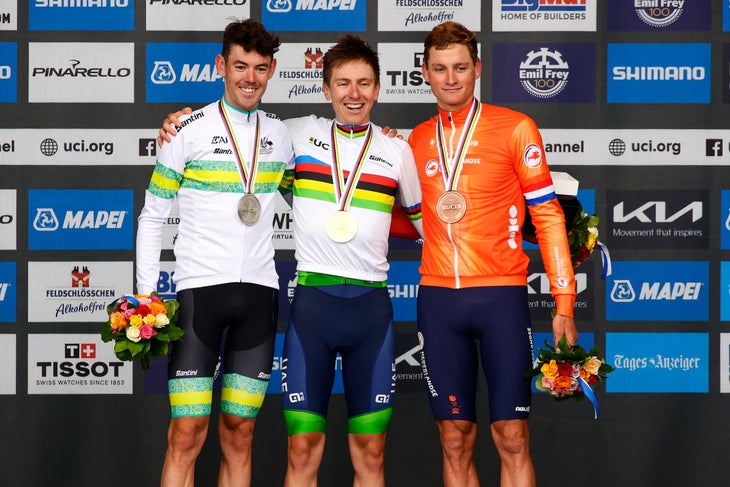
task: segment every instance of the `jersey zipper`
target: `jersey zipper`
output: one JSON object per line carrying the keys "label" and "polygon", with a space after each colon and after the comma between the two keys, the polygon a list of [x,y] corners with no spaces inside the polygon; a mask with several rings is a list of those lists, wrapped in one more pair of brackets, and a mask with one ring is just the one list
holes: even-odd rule
{"label": "jersey zipper", "polygon": [[[448,234],[453,250],[453,270],[455,282],[455,288],[460,290],[459,260],[459,253],[452,230],[453,228],[451,223],[448,224]],[[449,158],[451,161],[452,154],[454,154],[453,142],[456,134],[456,126],[453,120],[452,113],[448,112],[448,118],[451,128],[451,133],[449,139]],[[454,170],[453,166],[450,170]]]}

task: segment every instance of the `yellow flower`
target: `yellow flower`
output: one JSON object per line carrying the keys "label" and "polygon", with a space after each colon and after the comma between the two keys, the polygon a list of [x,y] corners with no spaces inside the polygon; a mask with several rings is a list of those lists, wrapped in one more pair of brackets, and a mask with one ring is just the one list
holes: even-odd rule
{"label": "yellow flower", "polygon": [[143,320],[145,324],[152,326],[153,325],[156,323],[156,316],[153,314],[149,314],[145,316]]}
{"label": "yellow flower", "polygon": [[581,368],[579,372],[580,376],[583,380],[587,381],[588,379],[591,375],[585,368]]}
{"label": "yellow flower", "polygon": [[543,375],[551,379],[555,379],[558,375],[558,367],[556,361],[552,358],[549,363],[543,364],[540,370]]}
{"label": "yellow flower", "polygon": [[589,234],[588,239],[586,243],[586,247],[591,250],[595,247],[598,237],[598,231],[596,227],[589,227],[588,230]]}
{"label": "yellow flower", "polygon": [[584,364],[583,368],[589,373],[593,375],[597,375],[600,367],[602,363],[600,360],[595,357],[590,357],[588,361]]}
{"label": "yellow flower", "polygon": [[143,319],[140,315],[136,314],[130,317],[130,323],[132,327],[137,328],[141,327],[143,323]]}
{"label": "yellow flower", "polygon": [[127,323],[125,319],[123,314],[119,312],[113,312],[109,317],[110,321],[110,325],[113,332],[116,332],[124,329]]}

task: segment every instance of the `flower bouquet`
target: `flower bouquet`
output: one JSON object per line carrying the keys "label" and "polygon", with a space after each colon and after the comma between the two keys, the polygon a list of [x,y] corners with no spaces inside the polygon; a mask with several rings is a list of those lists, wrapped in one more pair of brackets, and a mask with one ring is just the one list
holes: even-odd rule
{"label": "flower bouquet", "polygon": [[591,386],[606,379],[608,375],[614,368],[598,357],[599,353],[595,345],[588,353],[581,345],[568,346],[565,336],[559,340],[557,349],[545,341],[546,348],[538,350],[538,355],[533,368],[525,372],[525,377],[536,377],[535,385],[538,390],[547,391],[556,400],[564,400],[572,398],[580,400],[587,396],[593,404],[595,417],[598,418],[598,403]]}
{"label": "flower bouquet", "polygon": [[576,207],[575,214],[571,223],[568,228],[568,240],[572,264],[575,269],[590,256],[598,243],[598,228],[599,218],[595,215],[588,215],[584,210],[578,199],[574,198],[573,203]]}
{"label": "flower bouquet", "polygon": [[163,300],[156,293],[148,294],[125,295],[111,303],[107,308],[109,318],[102,328],[101,335],[103,342],[115,341],[114,352],[119,359],[127,361],[140,360],[141,366],[145,370],[149,369],[152,356],[167,355],[169,343],[180,339],[185,332],[176,325],[179,304],[175,299]]}

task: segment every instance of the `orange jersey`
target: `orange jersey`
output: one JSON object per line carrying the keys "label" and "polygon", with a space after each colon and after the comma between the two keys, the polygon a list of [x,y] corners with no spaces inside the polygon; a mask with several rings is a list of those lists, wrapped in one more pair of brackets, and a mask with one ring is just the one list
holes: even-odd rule
{"label": "orange jersey", "polygon": [[442,117],[444,152],[452,158],[472,105],[455,112],[448,113],[439,109],[440,114],[415,127],[408,140],[414,153],[421,186],[424,241],[421,270],[421,284],[455,289],[482,286],[526,285],[529,259],[523,250],[521,230],[527,205],[534,224],[542,257],[559,313],[572,317],[576,291],[575,281],[565,229],[564,215],[555,194],[540,134],[534,121],[525,115],[506,108],[482,104],[480,114],[468,145],[455,188],[466,200],[466,212],[460,221],[445,224],[436,213],[436,203],[445,190],[437,143],[437,116]]}

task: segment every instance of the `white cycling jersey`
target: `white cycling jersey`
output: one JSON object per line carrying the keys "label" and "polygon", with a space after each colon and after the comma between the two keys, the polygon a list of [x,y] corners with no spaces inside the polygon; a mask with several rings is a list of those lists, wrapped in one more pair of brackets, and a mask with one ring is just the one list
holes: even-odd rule
{"label": "white cycling jersey", "polygon": [[[275,195],[286,171],[293,171],[294,164],[291,141],[285,125],[274,116],[260,110],[249,112],[240,111],[226,103],[225,107],[241,152],[243,165],[251,166],[254,144],[258,146],[258,170],[252,190],[261,204],[260,218],[253,226],[247,226],[238,218],[237,205],[244,191],[236,156],[216,101],[180,119],[181,125],[175,138],[162,146],[145,198],[145,204],[139,218],[137,238],[137,292],[147,294],[157,289],[162,229],[173,203],[173,198],[177,198],[180,220],[174,250],[176,262],[174,280],[178,290],[235,282],[249,282],[278,289],[278,278],[275,267],[272,239]],[[260,137],[254,141],[257,115],[260,122]]]}
{"label": "white cycling jersey", "polygon": [[[384,135],[381,128],[372,124],[372,141],[365,157],[360,178],[349,209],[357,224],[357,232],[353,239],[344,243],[335,242],[327,235],[326,227],[329,216],[339,209],[335,201],[332,170],[333,161],[332,134],[333,120],[311,116],[284,120],[291,134],[296,158],[296,177],[294,183],[293,215],[297,270],[371,281],[386,281],[388,268],[387,253],[392,209],[397,197],[421,234],[421,193],[412,151],[405,141]],[[346,179],[357,162],[365,140],[364,131],[340,130],[336,131],[340,162]]]}

